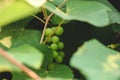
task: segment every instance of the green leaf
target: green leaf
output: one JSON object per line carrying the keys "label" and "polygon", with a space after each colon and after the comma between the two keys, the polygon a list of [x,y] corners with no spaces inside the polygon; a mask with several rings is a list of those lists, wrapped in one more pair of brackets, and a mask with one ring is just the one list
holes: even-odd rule
{"label": "green leaf", "polygon": [[7,60],[4,58],[2,58],[4,57],[0,55],[0,72],[8,71],[12,71],[13,68],[18,71],[18,68],[17,68],[13,65]]}
{"label": "green leaf", "polygon": [[[51,18],[51,23],[56,25],[60,23],[63,19],[60,17],[56,15],[53,15]],[[64,20],[63,24],[70,22],[71,21],[65,20]]]}
{"label": "green leaf", "polygon": [[12,47],[21,46],[19,45],[25,44],[26,44],[26,43],[31,45],[34,46],[38,45],[40,40],[41,34],[41,32],[37,30],[31,30],[27,29],[29,30],[23,28],[23,30],[22,30],[17,34],[19,35],[15,35],[13,39],[13,42]]}
{"label": "green leaf", "polygon": [[111,49],[108,48],[102,45],[99,41],[95,40],[90,40],[92,41],[85,42],[83,46],[78,49],[72,57],[70,63],[70,65],[74,67],[80,71],[86,76],[87,80],[119,80],[120,78],[120,53]]}
{"label": "green leaf", "polygon": [[28,29],[28,30],[23,27],[25,25],[21,25],[17,24],[18,25],[10,25],[6,27],[3,28],[1,33],[0,34],[0,44],[1,44],[8,48],[11,48],[25,44],[29,44],[33,46],[40,44],[39,43],[39,42],[41,35],[40,31],[36,30],[32,30]]}
{"label": "green leaf", "polygon": [[0,9],[0,27],[6,25],[10,23],[18,20],[26,17],[31,15],[31,13],[36,13],[37,11],[38,10],[34,8],[27,3],[23,1],[18,1],[11,3],[11,4],[6,7],[5,7],[2,9]]}
{"label": "green leaf", "polygon": [[14,72],[16,71],[12,72],[13,77],[12,80],[33,80],[31,79],[30,78],[30,77],[24,73],[22,72]]}
{"label": "green leaf", "polygon": [[63,12],[52,4],[48,2],[44,5],[47,9],[53,12],[57,15],[63,18],[63,19],[70,20],[77,20],[87,22],[96,26],[104,26],[109,24],[109,20],[108,11],[111,11],[111,9],[103,4],[99,2],[93,1],[85,1],[73,0],[69,0],[67,3],[66,8],[67,6],[66,12],[67,13]]}
{"label": "green leaf", "polygon": [[108,11],[109,15],[111,24],[112,23],[116,23],[120,24],[120,13],[119,12],[111,11],[109,13]]}
{"label": "green leaf", "polygon": [[[57,77],[55,78],[59,77],[57,78],[62,78],[70,80],[74,79],[73,78],[73,74],[71,70],[68,66],[62,65],[56,65],[55,69],[49,71],[48,74],[48,75],[52,77]],[[63,73],[64,73],[64,74],[63,75]]]}
{"label": "green leaf", "polygon": [[[39,70],[41,71],[37,70],[36,73],[40,75],[41,79],[42,80],[73,80],[73,74],[71,70],[68,66],[64,65],[55,65],[57,66],[53,69],[49,71],[41,69]],[[13,72],[13,80],[17,80],[15,79],[19,80],[23,79],[24,80],[31,80],[26,74],[19,72]]]}
{"label": "green leaf", "polygon": [[55,25],[59,24],[62,20],[62,18],[58,17],[60,16],[54,15],[51,17],[52,21],[51,19],[52,24],[56,24]]}
{"label": "green leaf", "polygon": [[1,44],[6,47],[9,48],[15,47],[18,46],[25,44],[29,44],[33,46],[36,45],[40,44],[39,43],[39,42],[41,35],[40,31],[36,30],[25,29],[26,26],[31,19],[32,18],[27,19],[29,18],[22,20],[12,24],[6,26],[2,28],[2,31],[0,33],[0,44]]}
{"label": "green leaf", "polygon": [[26,44],[28,44],[35,47],[36,48],[41,52],[42,52],[44,56],[45,56],[43,61],[42,68],[46,69],[46,67],[51,63],[53,56],[53,52],[52,54],[51,48],[50,50],[47,46],[43,45],[40,45],[39,40],[40,42],[41,32],[42,31],[27,29],[25,29],[26,24],[25,22],[24,24],[25,20],[21,21],[20,21],[16,23],[8,25],[9,26],[3,27],[1,34],[0,32],[0,43],[1,43],[0,47],[4,48],[5,50],[6,48],[9,49],[20,46]]}
{"label": "green leaf", "polygon": [[45,45],[40,45],[42,46],[38,45],[36,48],[42,52],[44,56],[43,64],[42,65],[42,69],[47,69],[48,65],[52,62],[53,57],[53,53],[51,49],[47,47],[49,46]]}
{"label": "green leaf", "polygon": [[[73,74],[71,70],[68,66],[64,65],[55,65],[57,66],[53,69],[49,71],[48,71],[44,69],[36,70],[32,70],[35,71],[41,78],[41,80],[73,80]],[[13,72],[13,80],[17,80],[15,79],[20,80],[22,80],[20,79],[26,80],[30,79],[31,80],[27,75],[21,72]],[[22,76],[24,77],[21,77]]]}
{"label": "green leaf", "polygon": [[[74,19],[83,21],[88,22],[96,26],[103,26],[109,24],[109,18],[107,12],[108,11],[110,10],[108,7],[98,2],[94,1],[80,1],[76,0],[72,1],[74,0],[69,0],[67,4],[67,13],[70,17],[71,15],[71,19]],[[74,5],[75,3],[75,7]]]}
{"label": "green leaf", "polygon": [[43,55],[42,53],[35,48],[30,46],[31,45],[22,45],[24,46],[20,46],[16,48],[11,49],[7,52],[10,53],[12,55],[18,60],[23,63],[27,64],[27,65],[32,67],[36,69],[39,69],[42,63]]}
{"label": "green leaf", "polygon": [[[26,45],[28,44],[24,45],[8,50],[10,51],[7,52],[17,60],[20,62],[25,64],[35,69],[40,69],[42,62],[43,58],[43,54],[35,48],[30,46],[31,45]],[[18,69],[13,67],[15,66],[9,65],[10,64],[9,61],[5,60],[1,55],[0,58],[0,70],[4,70],[9,69],[10,71],[12,67],[13,70],[17,70]],[[3,68],[6,67],[6,69]]]}
{"label": "green leaf", "polygon": [[71,80],[73,79],[68,79],[60,78],[48,77],[46,78],[41,79],[44,80]]}
{"label": "green leaf", "polygon": [[49,79],[49,77],[53,78],[57,78],[55,79],[59,78],[57,79],[59,80],[60,77],[60,80],[72,80],[73,78],[73,74],[71,70],[68,66],[64,65],[56,65],[55,68],[49,71],[47,71],[45,70],[44,72],[40,73],[41,78],[42,76]]}
{"label": "green leaf", "polygon": [[[112,11],[108,11],[108,14],[110,19],[110,23],[116,23],[120,24],[120,14],[111,3],[107,0],[93,0],[96,1],[101,2],[102,3],[110,8],[111,8]],[[89,1],[90,0],[88,0],[88,1]]]}

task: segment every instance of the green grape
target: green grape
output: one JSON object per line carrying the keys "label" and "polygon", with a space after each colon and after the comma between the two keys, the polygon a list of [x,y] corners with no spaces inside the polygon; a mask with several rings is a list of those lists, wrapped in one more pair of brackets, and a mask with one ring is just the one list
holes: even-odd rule
{"label": "green grape", "polygon": [[58,49],[60,49],[60,50],[64,48],[64,43],[63,42],[59,42],[58,45]]}
{"label": "green grape", "polygon": [[56,51],[58,49],[58,45],[54,43],[53,42],[50,46],[50,48],[54,51]]}
{"label": "green grape", "polygon": [[57,63],[61,63],[63,61],[63,57],[59,55],[59,56],[55,58],[55,59]]}
{"label": "green grape", "polygon": [[51,39],[53,43],[58,43],[60,41],[59,37],[55,36],[54,35]]}
{"label": "green grape", "polygon": [[63,27],[60,26],[55,33],[56,35],[60,35],[63,34],[64,30]]}
{"label": "green grape", "polygon": [[53,32],[51,28],[47,28],[45,32],[45,36],[48,36]]}
{"label": "green grape", "polygon": [[57,51],[53,51],[53,58],[57,58],[55,57],[59,56]]}
{"label": "green grape", "polygon": [[60,51],[59,54],[60,56],[64,57],[65,55],[66,54],[62,51]]}
{"label": "green grape", "polygon": [[48,65],[48,70],[51,70],[55,68],[55,64],[53,63],[52,63]]}

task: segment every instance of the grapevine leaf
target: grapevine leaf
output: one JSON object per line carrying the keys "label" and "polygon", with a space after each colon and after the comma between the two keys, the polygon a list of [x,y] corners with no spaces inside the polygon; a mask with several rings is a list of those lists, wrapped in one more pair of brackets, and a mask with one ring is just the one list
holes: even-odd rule
{"label": "grapevine leaf", "polygon": [[48,77],[46,78],[41,79],[44,80],[71,80],[73,79],[68,79],[60,78]]}
{"label": "grapevine leaf", "polygon": [[99,2],[93,1],[82,1],[76,0],[72,1],[74,0],[70,0],[67,2],[66,9],[66,13],[62,11],[56,7],[54,7],[56,6],[48,2],[44,5],[47,9],[53,12],[57,15],[63,18],[63,19],[70,20],[75,20],[84,21],[92,24],[96,26],[104,26],[109,24],[109,20],[108,11],[111,11],[111,9],[103,4]]}
{"label": "grapevine leaf", "polygon": [[[72,80],[73,78],[73,74],[71,70],[68,66],[62,65],[56,65],[56,67],[52,70],[48,71],[48,76],[59,78],[64,78],[65,79]],[[64,73],[64,74],[63,75],[63,73]]]}
{"label": "grapevine leaf", "polygon": [[48,64],[50,64],[52,60],[53,54],[51,50],[46,46],[44,45],[40,45],[39,43],[40,37],[41,35],[39,31],[35,30],[24,30],[22,34],[22,35],[17,36],[16,40],[14,37],[13,41],[14,41],[11,48],[14,47],[21,46],[19,45],[26,44],[26,43],[32,45],[33,46],[43,53],[45,57],[44,58],[42,66],[42,68],[46,68]]}
{"label": "grapevine leaf", "polygon": [[[56,25],[60,23],[63,19],[60,17],[56,15],[53,15],[51,18],[51,23]],[[63,24],[70,22],[69,20],[64,20]]]}
{"label": "grapevine leaf", "polygon": [[21,21],[20,21],[16,23],[8,25],[7,26],[2,28],[2,30],[0,34],[0,45],[1,43],[0,47],[4,48],[5,50],[7,47],[7,50],[18,47],[19,46],[23,46],[21,45],[28,44],[34,46],[39,44],[39,40],[41,35],[40,32],[41,31],[33,30],[26,30],[25,27],[29,21],[29,19]]}
{"label": "grapevine leaf", "polygon": [[116,23],[120,24],[120,13],[112,11],[110,11],[109,14],[110,19],[111,23]]}
{"label": "grapevine leaf", "polygon": [[60,16],[55,15],[54,16],[53,15],[51,19],[53,20],[51,22],[54,24],[59,24],[62,20],[62,18],[58,17]]}
{"label": "grapevine leaf", "polygon": [[8,52],[12,55],[18,60],[21,62],[22,62],[28,65],[29,66],[30,66],[36,69],[39,69],[42,63],[43,55],[42,53],[33,47],[29,46],[31,45],[26,45],[25,43],[25,45],[15,48],[9,50]]}
{"label": "grapevine leaf", "polygon": [[19,70],[7,60],[0,55],[0,72],[9,71],[13,70],[11,69],[14,68],[15,70]]}
{"label": "grapevine leaf", "polygon": [[40,73],[40,76],[46,78],[44,79],[48,78],[49,80],[49,77],[54,78],[58,78],[58,80],[59,80],[60,77],[60,80],[72,80],[73,78],[73,74],[71,70],[68,66],[64,65],[56,65],[54,69],[48,71],[44,70],[43,72],[43,70],[40,72],[38,74]]}
{"label": "grapevine leaf", "polygon": [[[11,80],[33,80],[29,78],[29,76],[22,72],[19,72],[13,71],[12,74],[13,75],[13,79]],[[22,77],[21,78],[21,76],[22,76]]]}
{"label": "grapevine leaf", "polygon": [[[82,1],[74,0],[76,1],[70,0],[69,0],[67,4],[67,14],[71,16],[71,18],[78,20],[79,20],[83,21],[88,22],[97,26],[103,26],[109,24],[109,18],[107,12],[108,11],[110,10],[108,7],[98,2],[94,1]],[[76,5],[75,7],[73,4],[73,3]]]}
{"label": "grapevine leaf", "polygon": [[7,48],[10,48],[13,44],[19,35],[21,35],[24,29],[24,27],[26,27],[28,23],[32,18],[33,17],[30,17],[25,19],[15,22],[17,23],[10,24],[2,28],[0,34],[0,47],[5,48],[3,49]]}
{"label": "grapevine leaf", "polygon": [[43,64],[42,65],[42,69],[46,69],[48,66],[52,61],[53,57],[53,53],[51,49],[44,45],[39,46],[39,44],[36,48],[42,52],[44,56]]}
{"label": "grapevine leaf", "polygon": [[112,50],[102,45],[99,41],[95,40],[91,40],[91,41],[84,43],[84,45],[76,51],[74,55],[72,57],[70,62],[71,66],[72,66],[79,70],[85,75],[88,80],[119,80],[120,78],[120,56],[119,52]]}
{"label": "grapevine leaf", "polygon": [[[43,58],[43,54],[35,48],[30,46],[30,45],[25,44],[25,45],[20,46],[9,50],[8,53],[10,53],[10,55],[14,57],[14,58],[20,62],[25,64],[36,69],[39,69],[42,63]],[[8,70],[10,66],[11,68],[10,67],[10,71],[12,67],[13,70],[17,70],[17,68],[13,68],[14,66],[9,65],[9,62],[3,58],[2,57],[1,55],[0,58],[0,66],[3,66],[1,67],[0,68],[0,70],[4,70],[4,66],[5,66],[7,70],[8,67]]]}
{"label": "grapevine leaf", "polygon": [[[100,2],[109,7],[109,9],[110,7],[112,11],[110,11],[108,12],[110,20],[110,23],[116,23],[120,24],[120,14],[114,7],[108,0],[94,0]],[[89,1],[90,0],[88,0],[88,1]]]}
{"label": "grapevine leaf", "polygon": [[[41,80],[73,80],[73,74],[71,70],[68,66],[64,65],[55,65],[57,66],[53,69],[48,71],[44,69],[36,70],[32,70],[35,71],[39,76],[40,74]],[[25,80],[29,79],[32,80],[26,75],[20,73],[22,72],[13,72],[13,80],[17,80],[15,79],[19,80],[24,79]],[[23,75],[23,78],[20,76]]]}
{"label": "grapevine leaf", "polygon": [[0,43],[1,43],[0,47],[4,48],[4,49],[8,48],[9,49],[20,46],[26,44],[32,45],[33,46],[43,53],[45,57],[44,58],[42,68],[46,69],[44,68],[48,67],[46,66],[51,63],[53,55],[52,51],[46,46],[42,45],[39,44],[39,41],[41,36],[41,32],[37,30],[25,29],[26,23],[22,23],[26,21],[23,20],[22,22],[20,21],[17,23],[11,24],[5,27],[3,27],[2,32],[0,34]]}
{"label": "grapevine leaf", "polygon": [[0,34],[0,44],[1,44],[8,48],[11,48],[25,44],[29,44],[33,46],[40,44],[39,43],[40,38],[41,34],[40,31],[34,30],[28,30],[23,27],[16,26],[18,27],[14,26],[14,28],[9,28],[12,26],[7,26],[9,27],[4,27],[4,28]]}
{"label": "grapevine leaf", "polygon": [[30,16],[31,13],[35,13],[38,11],[32,7],[28,4],[22,1],[16,1],[7,6],[4,7],[5,4],[3,0],[3,3],[0,3],[4,5],[0,5],[1,9],[0,7],[0,27],[6,25],[10,23],[18,20],[24,18],[28,16]]}
{"label": "grapevine leaf", "polygon": [[14,41],[12,45],[12,47],[21,46],[19,45],[25,44],[26,44],[26,43],[31,45],[34,46],[38,45],[39,43],[39,42],[41,35],[40,31],[34,30],[29,30],[22,28],[24,29],[20,31],[17,36],[13,38],[13,42]]}

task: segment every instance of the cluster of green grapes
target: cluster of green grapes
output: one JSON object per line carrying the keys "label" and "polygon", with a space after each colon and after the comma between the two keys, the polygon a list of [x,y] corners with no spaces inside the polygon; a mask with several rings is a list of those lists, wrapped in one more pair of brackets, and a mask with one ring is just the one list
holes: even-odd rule
{"label": "cluster of green grapes", "polygon": [[[60,27],[55,27],[47,28],[45,32],[45,38],[47,41],[47,45],[52,49],[53,53],[53,63],[51,63],[53,64],[50,64],[52,67],[54,62],[55,63],[61,63],[62,62],[65,55],[64,50],[63,52],[64,44],[61,40],[60,42],[60,37],[59,39],[60,35],[62,35],[64,31],[63,27],[59,26]],[[51,37],[49,36],[53,33],[55,34],[51,36]]]}

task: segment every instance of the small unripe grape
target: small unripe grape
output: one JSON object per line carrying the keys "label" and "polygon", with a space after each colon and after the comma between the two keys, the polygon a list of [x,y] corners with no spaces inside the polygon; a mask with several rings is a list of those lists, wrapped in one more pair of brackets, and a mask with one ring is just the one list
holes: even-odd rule
{"label": "small unripe grape", "polygon": [[54,51],[56,51],[58,49],[58,45],[54,43],[50,45],[50,48]]}
{"label": "small unripe grape", "polygon": [[57,58],[55,59],[57,63],[61,63],[63,60],[62,56],[57,56],[59,57],[55,57]]}
{"label": "small unripe grape", "polygon": [[53,32],[51,28],[47,28],[45,32],[45,36],[48,36]]}
{"label": "small unripe grape", "polygon": [[60,50],[64,48],[64,43],[63,42],[59,42],[58,45],[58,47]]}
{"label": "small unripe grape", "polygon": [[60,55],[58,53],[57,51],[53,51],[53,58],[55,58]]}
{"label": "small unripe grape", "polygon": [[60,41],[59,37],[55,36],[54,35],[51,39],[53,43],[58,43]]}
{"label": "small unripe grape", "polygon": [[53,63],[52,63],[48,65],[48,69],[51,70],[55,68],[55,64]]}
{"label": "small unripe grape", "polygon": [[65,55],[66,54],[62,51],[60,51],[59,54],[60,56],[64,57]]}
{"label": "small unripe grape", "polygon": [[56,35],[60,35],[63,34],[64,30],[63,27],[60,26],[55,33]]}

